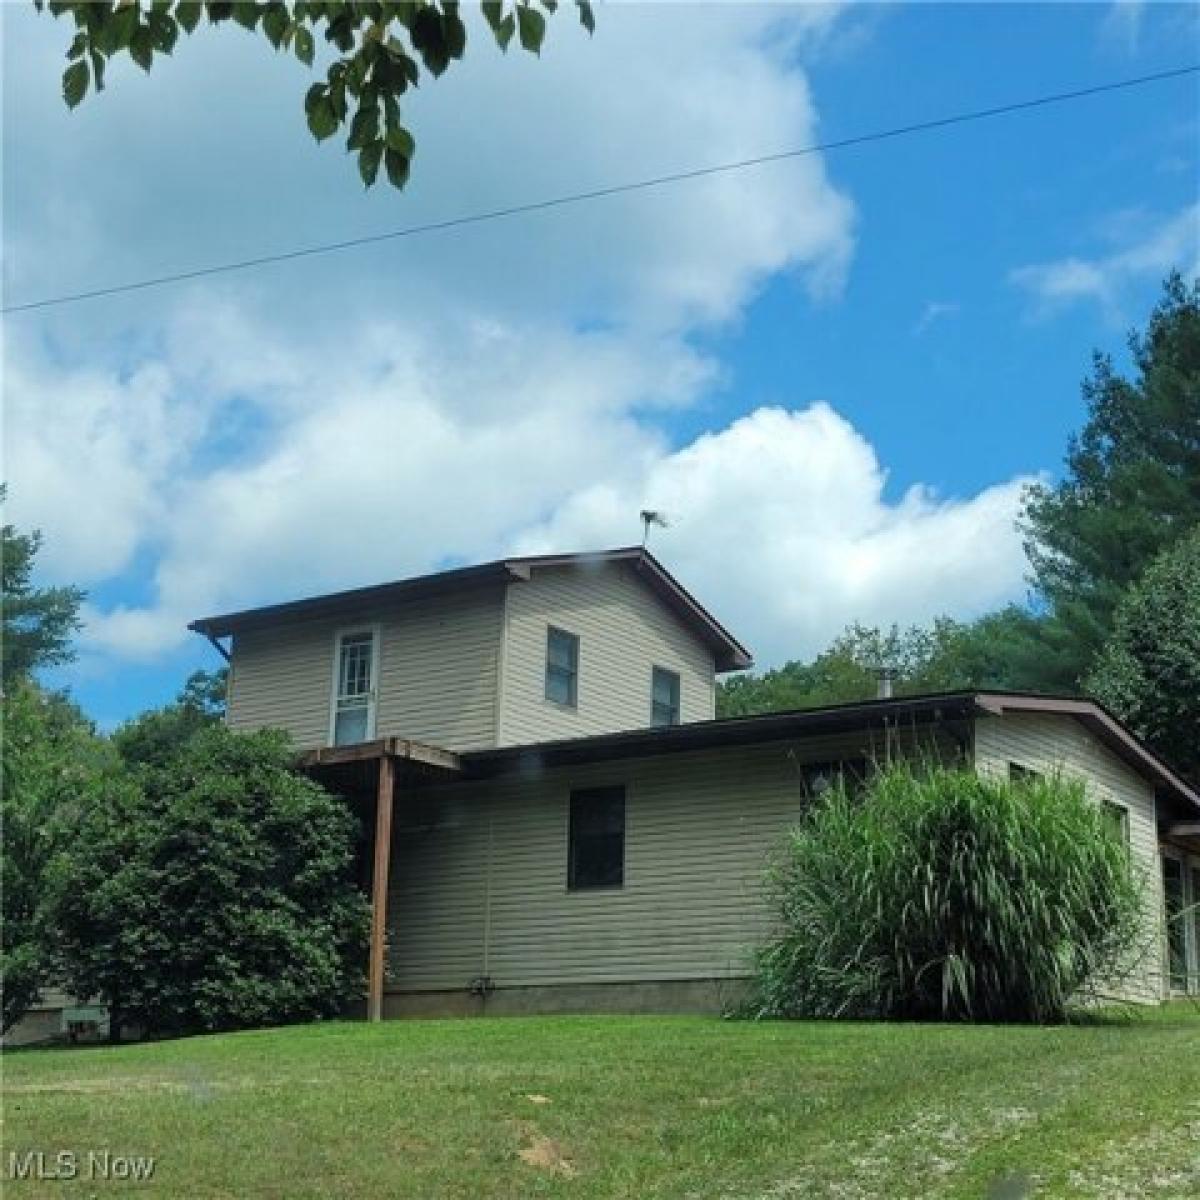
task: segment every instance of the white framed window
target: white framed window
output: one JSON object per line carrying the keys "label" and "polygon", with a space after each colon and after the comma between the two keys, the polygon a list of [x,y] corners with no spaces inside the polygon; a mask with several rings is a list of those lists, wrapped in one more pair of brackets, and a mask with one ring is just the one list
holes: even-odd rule
{"label": "white framed window", "polygon": [[375,735],[379,632],[377,626],[340,631],[335,635],[330,730],[330,743],[335,746],[350,745],[371,740]]}
{"label": "white framed window", "polygon": [[675,672],[657,666],[652,668],[651,726],[671,726],[680,724],[680,676]]}

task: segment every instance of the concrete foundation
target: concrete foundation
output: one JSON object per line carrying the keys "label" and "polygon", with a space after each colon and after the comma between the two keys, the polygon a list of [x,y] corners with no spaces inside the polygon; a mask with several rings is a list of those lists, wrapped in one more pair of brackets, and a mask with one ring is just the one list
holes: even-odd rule
{"label": "concrete foundation", "polygon": [[482,995],[468,991],[404,992],[394,989],[384,991],[383,1017],[464,1017],[604,1013],[621,1014],[693,1014],[718,1015],[735,1006],[745,995],[746,981],[741,979],[713,979],[616,983],[574,984],[496,988]]}

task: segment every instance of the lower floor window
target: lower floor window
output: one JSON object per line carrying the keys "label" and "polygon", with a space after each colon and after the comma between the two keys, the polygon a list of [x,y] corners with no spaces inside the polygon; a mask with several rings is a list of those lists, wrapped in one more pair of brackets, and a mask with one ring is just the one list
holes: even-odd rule
{"label": "lower floor window", "polygon": [[840,783],[852,797],[858,795],[865,789],[870,765],[864,757],[851,759],[808,763],[800,765],[803,790],[806,796],[812,799],[819,799]]}
{"label": "lower floor window", "polygon": [[570,795],[568,843],[568,889],[575,890],[602,887],[615,887],[623,885],[625,834],[625,790],[624,785],[574,790]]}
{"label": "lower floor window", "polygon": [[1162,861],[1167,927],[1168,969],[1171,989],[1182,992],[1200,993],[1200,859],[1189,863],[1180,858],[1165,856]]}

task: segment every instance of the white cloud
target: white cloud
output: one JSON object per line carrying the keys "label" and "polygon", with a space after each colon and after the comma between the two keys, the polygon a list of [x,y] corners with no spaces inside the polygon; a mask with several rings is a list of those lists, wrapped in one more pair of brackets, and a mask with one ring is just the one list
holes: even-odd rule
{"label": "white cloud", "polygon": [[[1020,481],[947,503],[918,488],[890,504],[873,448],[827,407],[760,411],[678,448],[669,439],[672,414],[703,399],[723,369],[695,346],[698,331],[736,320],[765,282],[791,272],[817,304],[836,294],[854,251],[854,208],[815,156],[589,205],[237,276],[199,286],[13,319],[7,331],[7,453],[12,519],[45,529],[49,576],[104,587],[86,617],[88,662],[156,661],[186,639],[185,621],[212,611],[386,579],[534,545],[565,549],[635,540],[644,502],[679,515],[657,548],[766,660],[810,650],[849,619],[904,621],[977,610],[1020,591],[1023,564],[1012,524]],[[403,194],[355,191],[352,164],[333,147],[312,147],[299,114],[305,73],[236,31],[186,44],[147,78],[114,70],[108,91],[67,115],[55,82],[66,26],[22,10],[6,16],[6,83],[28,106],[7,151],[8,301],[423,221],[815,142],[818,121],[802,65],[804,47],[834,37],[832,9],[695,5],[684,20],[658,7],[605,8],[592,42],[562,13],[540,62],[475,44],[465,63],[411,102],[419,149],[413,186]]]}
{"label": "white cloud", "polygon": [[928,301],[924,307],[912,330],[914,336],[921,336],[934,324],[938,321],[957,314],[961,306],[955,302]]}
{"label": "white cloud", "polygon": [[1145,0],[1114,0],[1108,7],[1100,26],[1102,40],[1116,45],[1126,53],[1131,55],[1136,53],[1139,47],[1146,10]]}
{"label": "white cloud", "polygon": [[654,548],[733,629],[749,639],[762,666],[816,652],[851,620],[882,624],[926,621],[939,614],[975,615],[1018,596],[1026,563],[1015,521],[1027,479],[1015,479],[962,500],[941,500],[925,488],[915,486],[894,504],[883,498],[886,475],[869,443],[826,404],[816,404],[800,411],[761,409],[673,453],[661,454],[612,480],[586,486],[563,504],[551,520],[521,536],[518,547],[530,553],[565,546],[594,548],[629,540],[632,514],[646,506],[670,513],[671,528],[654,532]]}
{"label": "white cloud", "polygon": [[1036,315],[1047,315],[1080,301],[1098,302],[1114,318],[1119,317],[1120,302],[1126,288],[1135,282],[1162,276],[1174,268],[1191,275],[1200,275],[1200,204],[1193,204],[1170,216],[1151,220],[1140,214],[1122,213],[1111,225],[1122,232],[1121,245],[1092,259],[1075,257],[1019,267],[1010,272],[1010,281],[1030,294]]}
{"label": "white cloud", "polygon": [[[606,333],[566,333],[541,327],[448,328],[439,324],[363,334],[338,360],[251,328],[259,355],[249,367],[259,401],[242,405],[241,421],[271,430],[255,453],[202,466],[206,442],[235,411],[242,376],[221,352],[210,363],[196,350],[90,389],[63,386],[68,376],[45,364],[21,367],[29,413],[62,396],[61,417],[45,435],[74,440],[71,460],[87,487],[52,472],[33,422],[23,423],[14,461],[19,496],[57,491],[62,500],[36,513],[51,539],[71,547],[59,561],[67,577],[79,561],[127,561],[136,545],[153,547],[155,564],[149,600],[88,613],[87,648],[115,659],[153,660],[180,645],[187,620],[216,610],[361,584],[515,550],[580,549],[635,541],[641,507],[663,508],[675,519],[655,548],[769,662],[815,649],[849,620],[919,622],[941,612],[972,614],[1020,594],[1024,560],[1014,521],[1024,480],[1014,480],[962,500],[942,500],[918,486],[893,502],[884,498],[886,474],[866,440],[827,406],[761,410],[674,450],[643,411],[647,403],[683,404],[708,384],[710,365],[677,340],[638,344]],[[173,432],[171,399],[193,395],[199,380],[209,385],[208,420]],[[77,420],[96,410],[110,417],[147,388],[155,380],[153,420]],[[128,495],[135,518],[113,523],[113,499]],[[181,478],[177,470],[181,454],[192,466]]]}

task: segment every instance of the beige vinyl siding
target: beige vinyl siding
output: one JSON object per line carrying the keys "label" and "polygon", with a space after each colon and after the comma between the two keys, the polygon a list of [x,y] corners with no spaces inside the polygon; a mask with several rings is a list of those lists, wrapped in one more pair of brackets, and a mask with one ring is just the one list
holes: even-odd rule
{"label": "beige vinyl siding", "polygon": [[975,726],[975,757],[978,771],[1007,779],[1010,762],[1046,775],[1057,773],[1084,781],[1090,797],[1124,806],[1129,815],[1129,836],[1132,855],[1147,884],[1146,909],[1151,943],[1151,961],[1137,973],[1142,982],[1130,990],[1130,999],[1158,999],[1163,987],[1161,951],[1157,934],[1164,905],[1154,789],[1151,783],[1117,757],[1071,717],[1048,714],[1007,714],[978,719]]}
{"label": "beige vinyl siding", "polygon": [[229,724],[238,730],[272,725],[286,730],[300,749],[328,745],[335,639],[337,632],[379,627],[380,639],[377,661],[376,736],[399,736],[461,751],[495,746],[497,676],[502,614],[502,589],[489,588],[342,615],[336,618],[282,625],[237,635],[233,642]]}
{"label": "beige vinyl siding", "polygon": [[[748,974],[750,952],[769,924],[760,882],[770,853],[802,811],[804,800],[797,763],[880,755],[885,751],[880,738],[863,733],[750,748],[733,748],[553,770],[483,783],[454,785],[401,796],[397,813],[389,903],[389,987],[404,991],[463,989],[482,974],[499,986],[733,978]],[[566,887],[568,806],[571,789],[608,784],[626,786],[625,882],[621,888],[570,892]],[[942,751],[953,755],[957,746],[946,738]]]}
{"label": "beige vinyl siding", "polygon": [[[627,563],[610,563],[599,566],[535,569],[530,580],[512,583],[508,587],[504,666],[499,721],[499,745],[512,745],[646,727],[651,723],[652,669],[658,665],[680,676],[680,718],[683,723],[713,718],[715,711],[714,655],[638,577],[635,568]],[[555,626],[579,637],[578,705],[573,709],[544,698],[548,626]]]}

